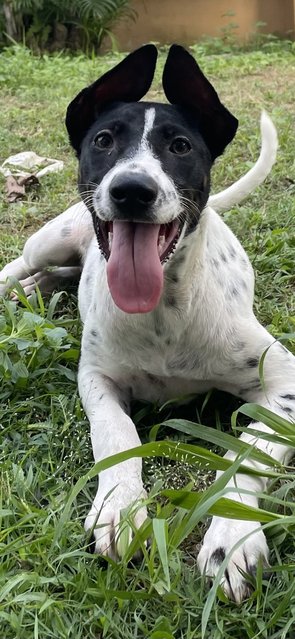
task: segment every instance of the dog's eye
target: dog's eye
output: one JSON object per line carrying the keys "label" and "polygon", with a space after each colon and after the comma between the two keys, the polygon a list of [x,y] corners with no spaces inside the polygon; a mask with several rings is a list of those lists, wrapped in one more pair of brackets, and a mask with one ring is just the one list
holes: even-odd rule
{"label": "dog's eye", "polygon": [[113,138],[110,132],[108,131],[102,131],[98,133],[94,139],[94,143],[96,147],[103,150],[106,149],[106,150],[112,148],[113,144]]}
{"label": "dog's eye", "polygon": [[186,138],[180,137],[176,137],[172,142],[169,148],[169,149],[172,153],[182,155],[186,154],[191,150],[191,146],[189,142]]}

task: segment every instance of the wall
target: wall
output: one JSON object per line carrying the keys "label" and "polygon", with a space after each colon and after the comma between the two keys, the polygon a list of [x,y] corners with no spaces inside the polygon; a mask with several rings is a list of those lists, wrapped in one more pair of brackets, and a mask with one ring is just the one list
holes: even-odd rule
{"label": "wall", "polygon": [[221,29],[227,27],[231,21],[239,26],[234,31],[241,40],[245,40],[255,32],[257,23],[262,21],[268,24],[259,30],[294,38],[295,8],[295,0],[132,0],[132,5],[138,15],[135,22],[125,20],[116,27],[115,32],[120,50],[130,50],[146,42],[151,41],[162,44],[174,42],[185,44],[191,44],[205,36],[221,36]]}

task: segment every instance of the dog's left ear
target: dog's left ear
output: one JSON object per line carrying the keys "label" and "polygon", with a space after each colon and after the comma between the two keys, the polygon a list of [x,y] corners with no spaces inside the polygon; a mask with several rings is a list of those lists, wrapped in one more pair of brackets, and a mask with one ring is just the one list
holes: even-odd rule
{"label": "dog's left ear", "polygon": [[221,103],[215,90],[200,69],[192,55],[182,47],[178,45],[171,45],[163,73],[163,88],[166,96],[170,103],[186,107],[194,113],[202,136],[210,151],[213,160],[223,152],[227,144],[234,138],[238,125],[238,121]]}
{"label": "dog's left ear", "polygon": [[154,74],[157,57],[157,49],[153,44],[148,44],[143,46],[131,53],[121,62],[102,76],[95,82],[81,91],[68,106],[66,117],[66,125],[72,145],[79,155],[82,141],[88,130],[95,120],[99,112],[103,110],[109,103],[117,101],[128,102],[133,102],[138,101],[146,94],[150,87]]}

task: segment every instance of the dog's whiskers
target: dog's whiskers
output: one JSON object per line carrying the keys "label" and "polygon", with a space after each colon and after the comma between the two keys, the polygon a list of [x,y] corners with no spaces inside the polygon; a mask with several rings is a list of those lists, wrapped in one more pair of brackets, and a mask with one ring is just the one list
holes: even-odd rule
{"label": "dog's whiskers", "polygon": [[198,220],[201,212],[199,207],[196,202],[182,195],[180,197],[180,201],[182,206],[182,210],[179,219],[184,222],[189,222],[193,215],[193,220]]}

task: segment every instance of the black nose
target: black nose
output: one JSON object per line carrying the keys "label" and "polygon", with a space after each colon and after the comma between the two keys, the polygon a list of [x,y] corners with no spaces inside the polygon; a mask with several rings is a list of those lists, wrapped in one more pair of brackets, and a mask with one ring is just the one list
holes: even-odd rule
{"label": "black nose", "polygon": [[135,215],[147,210],[156,200],[158,193],[158,186],[154,179],[147,175],[140,173],[129,174],[125,173],[114,177],[110,185],[109,191],[112,202],[116,205],[116,209],[124,214]]}

